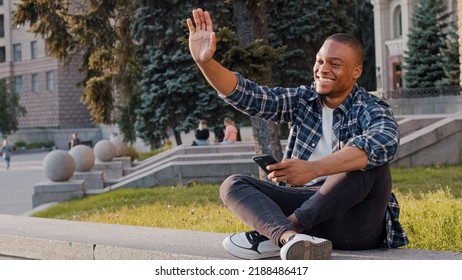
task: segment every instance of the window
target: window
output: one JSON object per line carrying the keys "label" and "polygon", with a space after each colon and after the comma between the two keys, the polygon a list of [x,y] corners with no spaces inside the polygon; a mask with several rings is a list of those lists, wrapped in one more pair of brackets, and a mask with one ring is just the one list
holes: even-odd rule
{"label": "window", "polygon": [[54,90],[54,73],[51,71],[46,73],[47,81],[47,90],[50,91]]}
{"label": "window", "polygon": [[0,47],[0,62],[5,62],[6,60],[5,47]]}
{"label": "window", "polygon": [[4,35],[5,31],[4,33],[5,30],[4,25],[4,16],[2,13],[0,16],[0,38],[3,38],[5,34]]}
{"label": "window", "polygon": [[21,45],[22,44],[14,44],[13,47],[13,61],[20,61],[22,60]]}
{"label": "window", "polygon": [[31,82],[32,92],[37,93],[39,92],[39,78],[38,74],[32,74],[31,78]]}
{"label": "window", "polygon": [[31,44],[31,59],[36,59],[38,55],[38,52],[37,41],[32,41]]}
{"label": "window", "polygon": [[15,78],[16,92],[19,94],[23,93],[23,80],[22,76],[16,76]]}
{"label": "window", "polygon": [[401,7],[399,4],[395,9],[393,16],[393,37],[396,38],[401,38],[402,36],[402,20]]}

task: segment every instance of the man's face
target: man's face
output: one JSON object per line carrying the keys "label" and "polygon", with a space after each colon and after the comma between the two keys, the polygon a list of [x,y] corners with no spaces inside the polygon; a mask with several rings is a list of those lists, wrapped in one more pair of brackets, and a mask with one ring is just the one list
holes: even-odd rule
{"label": "man's face", "polygon": [[316,90],[318,94],[327,98],[344,99],[350,92],[357,80],[360,76],[362,71],[362,67],[358,61],[356,52],[348,46],[333,40],[326,40],[316,56],[316,61],[313,68],[314,78],[316,86]]}

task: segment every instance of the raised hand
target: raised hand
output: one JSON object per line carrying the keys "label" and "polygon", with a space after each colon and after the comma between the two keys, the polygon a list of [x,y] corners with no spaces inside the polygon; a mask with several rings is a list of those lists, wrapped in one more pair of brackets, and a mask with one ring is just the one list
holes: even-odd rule
{"label": "raised hand", "polygon": [[213,27],[211,18],[209,12],[203,10],[199,8],[192,11],[194,21],[194,25],[190,18],[187,19],[187,23],[189,30],[189,46],[191,54],[195,62],[199,64],[207,63],[212,59],[216,49],[216,41],[215,32],[213,32]]}

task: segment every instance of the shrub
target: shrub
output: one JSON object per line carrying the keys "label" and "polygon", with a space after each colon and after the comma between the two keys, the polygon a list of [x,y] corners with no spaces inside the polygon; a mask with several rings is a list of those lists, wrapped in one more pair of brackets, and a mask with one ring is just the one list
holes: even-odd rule
{"label": "shrub", "polygon": [[131,146],[127,146],[124,152],[124,156],[128,156],[130,157],[132,162],[136,159],[140,158],[139,157],[139,155],[135,148],[134,148]]}
{"label": "shrub", "polygon": [[38,149],[43,147],[42,144],[43,143],[37,142],[33,142],[28,144],[27,144],[26,148],[29,149]]}
{"label": "shrub", "polygon": [[15,141],[14,148],[18,149],[25,148],[27,147],[27,143],[24,141],[17,141],[16,143]]}
{"label": "shrub", "polygon": [[50,141],[46,141],[41,143],[43,147],[48,148],[52,148],[54,145],[55,147],[55,145],[54,141],[48,140]]}

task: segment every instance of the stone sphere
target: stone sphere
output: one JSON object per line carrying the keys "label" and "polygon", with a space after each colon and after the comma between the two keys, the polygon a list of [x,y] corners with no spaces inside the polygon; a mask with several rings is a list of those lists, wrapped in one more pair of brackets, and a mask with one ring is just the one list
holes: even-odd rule
{"label": "stone sphere", "polygon": [[115,146],[108,140],[101,140],[96,143],[94,149],[95,158],[101,162],[111,162],[115,156]]}
{"label": "stone sphere", "polygon": [[72,148],[69,152],[69,153],[73,158],[75,162],[76,166],[76,171],[81,172],[89,172],[93,167],[95,163],[95,156],[92,149],[89,147],[85,145],[77,145]]}
{"label": "stone sphere", "polygon": [[117,139],[111,139],[110,141],[115,147],[115,155],[116,157],[120,157],[124,155],[126,147],[126,145],[121,139],[115,138]]}
{"label": "stone sphere", "polygon": [[73,175],[75,171],[76,167],[75,161],[72,157],[67,151],[59,150],[54,150],[47,154],[42,162],[42,166],[44,171],[47,178],[54,182],[59,182],[68,181]]}

